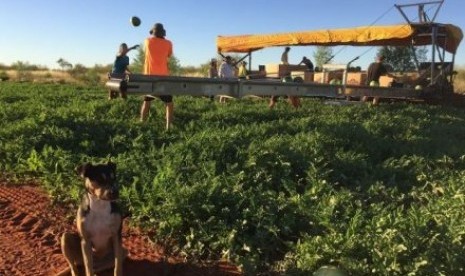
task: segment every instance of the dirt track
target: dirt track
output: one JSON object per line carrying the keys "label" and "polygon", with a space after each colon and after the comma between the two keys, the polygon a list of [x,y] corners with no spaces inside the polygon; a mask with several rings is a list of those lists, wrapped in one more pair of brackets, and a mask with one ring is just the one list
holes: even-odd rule
{"label": "dirt track", "polygon": [[[52,275],[67,268],[67,264],[61,253],[59,238],[64,231],[76,231],[71,219],[66,219],[66,210],[51,206],[49,197],[36,186],[30,185],[8,185],[0,182],[0,275],[22,275]],[[123,231],[123,246],[129,250],[129,255],[124,264],[124,275],[136,275],[140,276],[149,275],[239,275],[236,269],[230,266],[221,264],[213,267],[198,267],[182,263],[174,258],[169,258],[163,255],[163,251],[150,243],[146,237],[135,230],[124,226]],[[98,274],[101,276],[112,275],[111,270]]]}

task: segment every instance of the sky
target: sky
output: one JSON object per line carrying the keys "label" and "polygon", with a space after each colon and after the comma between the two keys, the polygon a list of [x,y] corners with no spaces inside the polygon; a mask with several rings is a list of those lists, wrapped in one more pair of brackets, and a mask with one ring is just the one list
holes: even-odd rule
{"label": "sky", "polygon": [[[404,19],[394,5],[398,5],[432,1],[428,0],[253,0],[216,1],[210,0],[31,0],[1,0],[0,23],[2,33],[0,40],[0,64],[10,65],[18,61],[44,66],[52,69],[59,68],[57,61],[60,57],[73,64],[81,64],[85,66],[103,65],[112,64],[120,44],[124,42],[130,46],[141,43],[149,34],[150,28],[157,22],[163,23],[167,33],[167,38],[173,42],[174,54],[182,66],[198,66],[206,63],[212,58],[216,57],[216,36],[225,35],[262,34],[311,30],[405,23]],[[357,47],[333,47],[334,64],[345,64],[354,58],[360,56],[359,60],[351,65],[365,67],[373,61],[378,49],[374,47]],[[453,24],[465,30],[465,0],[445,0],[436,18],[436,22]],[[252,56],[252,70],[262,64],[279,63],[283,47],[273,47],[254,52]],[[288,61],[298,64],[304,55],[313,60],[314,46],[292,47]],[[455,58],[456,65],[465,66],[465,44],[463,40]],[[138,28],[129,23],[131,16],[138,16],[143,22]],[[437,5],[427,5],[427,10],[432,18]],[[417,11],[410,7],[406,12],[414,18]],[[131,60],[137,55],[135,50],[128,54]]]}

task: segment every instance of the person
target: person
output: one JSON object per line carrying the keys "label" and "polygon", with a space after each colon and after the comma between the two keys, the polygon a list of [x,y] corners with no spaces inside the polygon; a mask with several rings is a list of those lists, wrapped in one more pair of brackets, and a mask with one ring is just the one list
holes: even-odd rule
{"label": "person", "polygon": [[281,64],[288,65],[289,65],[288,58],[288,54],[291,48],[289,47],[285,47],[285,49],[281,56]]}
{"label": "person", "polygon": [[218,74],[220,78],[222,78],[231,79],[235,77],[234,74],[234,67],[232,64],[232,59],[230,56],[226,56],[220,65]]}
{"label": "person", "polygon": [[[290,47],[285,47],[285,49],[281,57],[281,64],[288,65],[289,65],[288,58],[288,54],[290,50]],[[293,107],[298,108],[301,106],[299,98],[295,96],[288,96],[289,103],[293,106]],[[268,107],[272,110],[276,104],[279,97],[280,96],[275,95],[271,96]],[[292,81],[292,78],[289,73],[283,80],[283,82],[288,82]]]}
{"label": "person", "polygon": [[[223,60],[223,61],[220,65],[218,75],[219,73],[219,78],[230,79],[236,78],[235,77],[235,70],[233,65],[232,64],[232,59],[230,56],[226,56]],[[219,102],[222,103],[226,102],[226,98],[230,97],[229,96],[225,96],[223,95],[221,96],[220,97]]]}
{"label": "person", "polygon": [[247,63],[248,62],[242,61],[240,64],[238,71],[238,78],[241,79],[246,79],[248,74],[246,67]]}
{"label": "person", "polygon": [[[382,55],[378,55],[375,61],[368,66],[367,73],[366,85],[371,86],[379,86],[379,81],[381,76],[385,75],[392,76],[392,75],[388,73],[387,69],[383,62],[384,62],[385,57]],[[374,105],[377,105],[379,102],[379,97],[374,97],[373,102]],[[362,100],[363,101],[367,101],[368,97],[363,95]]]}
{"label": "person", "polygon": [[[211,78],[218,78],[218,74],[217,61],[216,59],[211,59],[211,60],[209,68],[208,77]],[[214,95],[211,95],[210,98],[211,101],[215,100],[214,99]]]}
{"label": "person", "polygon": [[303,64],[307,66],[307,70],[312,72],[313,70],[314,72],[314,66],[310,59],[308,59],[305,55],[302,59],[302,61],[297,65],[299,65]]}
{"label": "person", "polygon": [[[151,36],[145,39],[144,43],[145,51],[144,68],[143,73],[149,75],[154,75],[165,76],[169,75],[168,62],[173,53],[173,49],[172,42],[165,38],[166,34],[166,31],[161,23],[156,23],[150,31]],[[165,103],[166,130],[169,129],[172,123],[174,110],[173,97],[170,95],[157,96]],[[145,95],[141,109],[140,120],[145,121],[149,113],[151,102],[156,98],[151,95]]]}
{"label": "person", "polygon": [[212,59],[210,63],[209,70],[208,74],[209,78],[218,78],[218,74],[217,61],[216,59]]}
{"label": "person", "polygon": [[379,80],[382,75],[386,75],[388,73],[386,67],[383,63],[384,59],[385,59],[383,55],[378,55],[375,62],[371,63],[368,68],[367,72],[367,76],[366,83],[368,86],[373,81],[379,83]]}
{"label": "person", "polygon": [[[128,66],[129,66],[129,58],[127,55],[128,52],[139,47],[139,45],[135,45],[129,48],[128,47],[126,43],[122,43],[119,47],[119,50],[117,54],[110,74],[109,77],[113,75],[122,76],[126,74],[130,74],[131,72]],[[116,97],[116,92],[109,90],[109,99],[112,99]],[[127,98],[125,94],[121,94],[122,99],[123,98]]]}

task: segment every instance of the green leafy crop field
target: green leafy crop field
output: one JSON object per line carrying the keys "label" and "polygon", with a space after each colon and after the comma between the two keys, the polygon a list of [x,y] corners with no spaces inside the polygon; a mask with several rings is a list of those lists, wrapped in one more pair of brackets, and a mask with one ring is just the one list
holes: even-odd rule
{"label": "green leafy crop field", "polygon": [[64,85],[40,85],[4,82],[0,84],[0,171],[11,176],[37,178],[58,203],[76,204],[83,189],[81,182],[72,170],[82,162],[105,162],[110,158],[117,163],[122,202],[134,222],[153,231],[153,240],[193,260],[226,258],[243,268],[244,274],[275,273],[291,275],[307,275],[324,265],[337,265],[354,275],[464,275],[465,262],[465,110],[450,107],[419,105],[401,103],[372,106],[364,104],[337,106],[313,99],[304,99],[302,109],[294,110],[281,99],[275,110],[268,110],[265,100],[234,100],[224,104],[210,102],[207,98],[175,97],[175,118],[173,130],[164,131],[164,109],[161,101],[155,101],[147,123],[138,122],[141,98],[132,96],[126,101],[119,99],[108,102],[104,88]]}

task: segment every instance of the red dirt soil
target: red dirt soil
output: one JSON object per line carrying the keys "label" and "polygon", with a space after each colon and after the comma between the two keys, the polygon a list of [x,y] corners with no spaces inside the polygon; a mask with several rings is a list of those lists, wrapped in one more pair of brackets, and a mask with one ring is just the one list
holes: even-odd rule
{"label": "red dirt soil", "polygon": [[[49,197],[37,185],[9,185],[0,181],[0,275],[6,275],[10,276],[17,275],[53,275],[67,268],[67,264],[61,252],[60,245],[61,234],[66,231],[76,231],[72,218],[67,217],[68,212],[63,208],[52,205]],[[136,230],[124,225],[123,230],[123,246],[128,249],[129,255],[124,264],[124,275],[135,275],[139,276],[154,275],[173,275],[177,276],[192,275],[223,275],[227,276],[240,275],[237,269],[230,265],[222,263],[211,266],[196,266],[184,263],[178,258],[165,256],[161,247],[153,245],[148,238]],[[97,274],[101,276],[109,276],[113,274],[111,270]]]}

